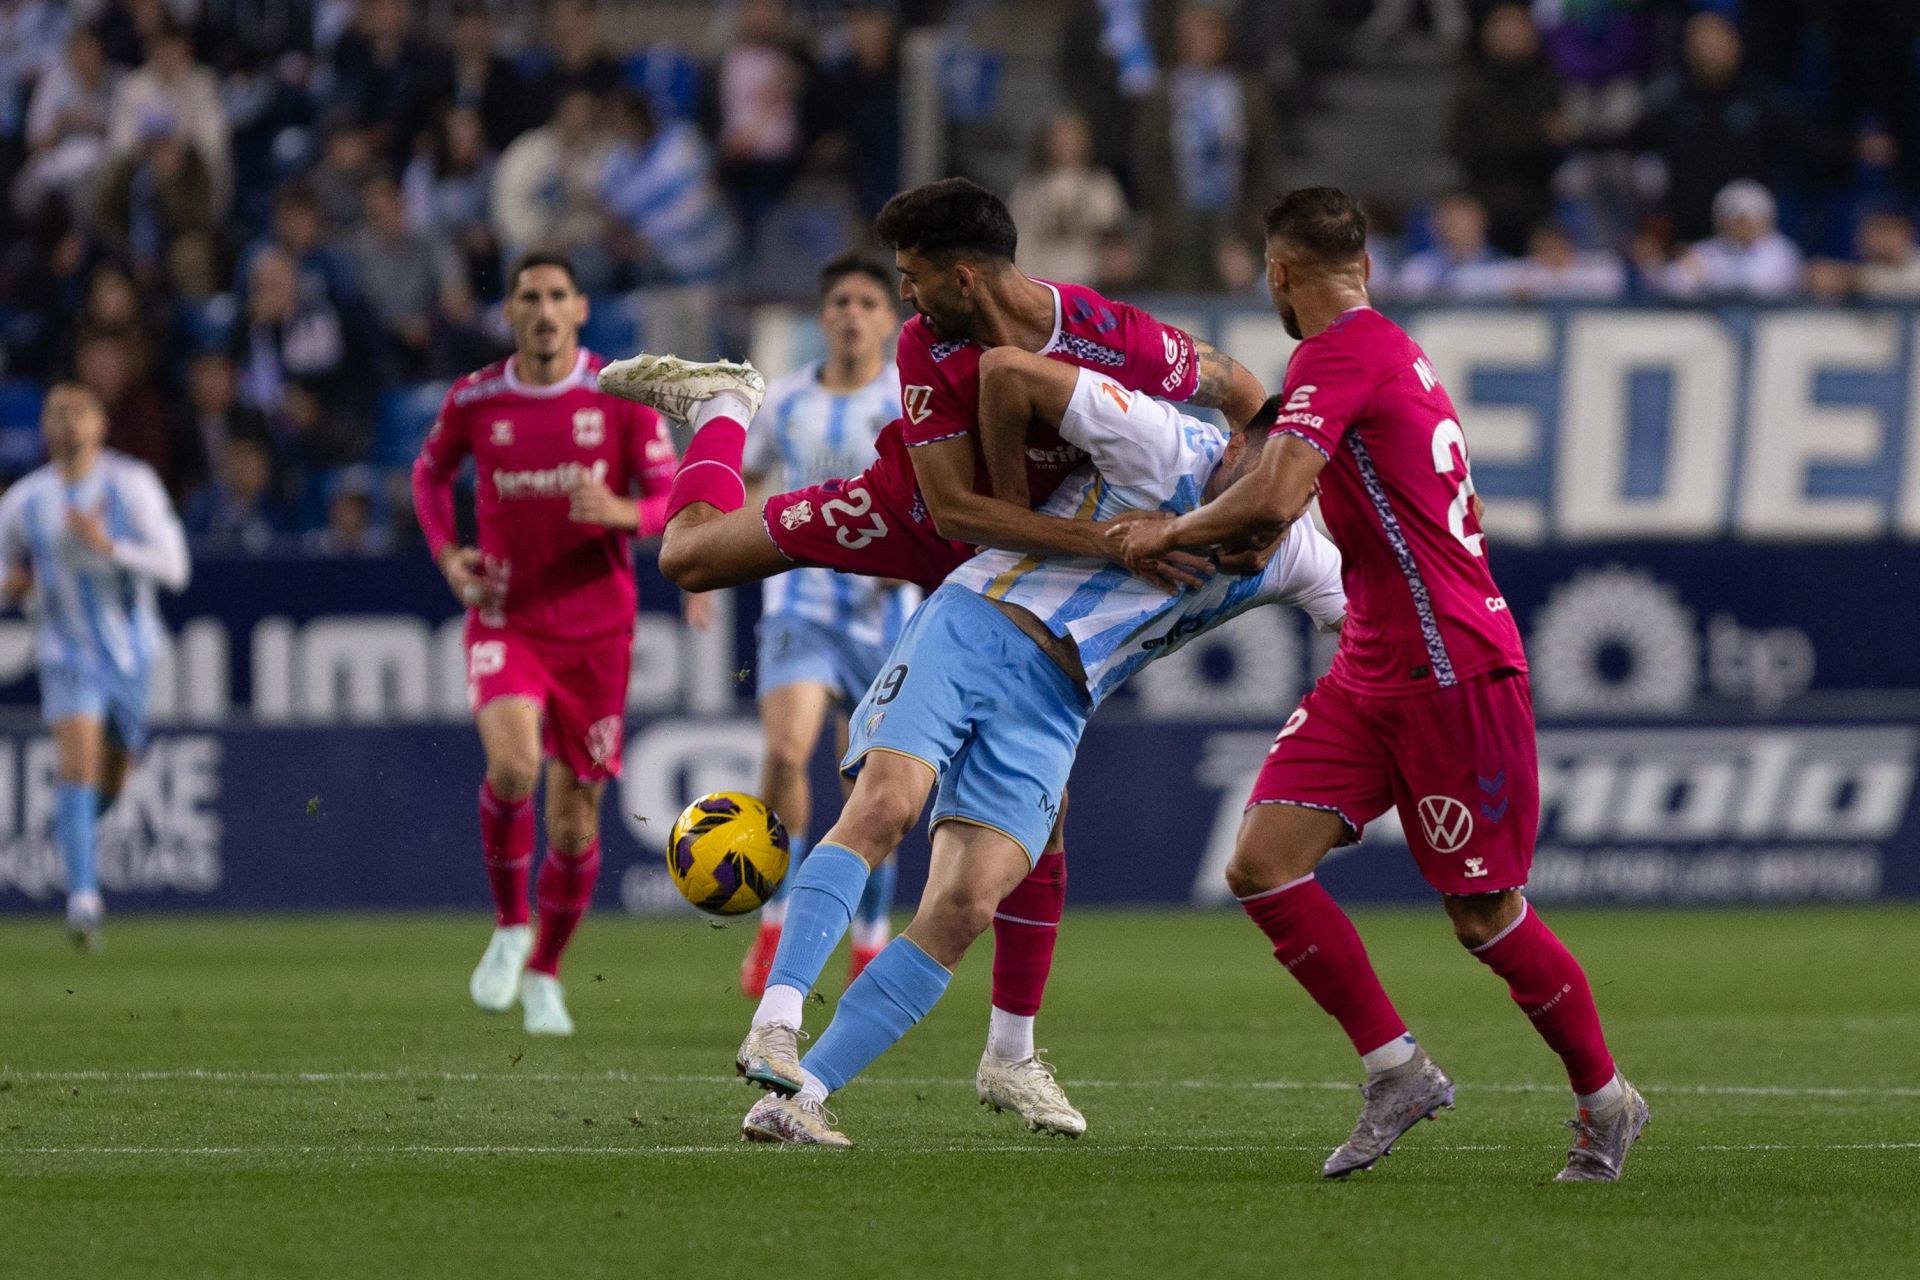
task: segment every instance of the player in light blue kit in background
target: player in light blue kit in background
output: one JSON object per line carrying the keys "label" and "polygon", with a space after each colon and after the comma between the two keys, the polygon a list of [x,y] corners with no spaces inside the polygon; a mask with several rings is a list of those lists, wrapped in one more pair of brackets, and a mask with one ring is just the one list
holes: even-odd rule
{"label": "player in light blue kit in background", "polygon": [[38,617],[37,645],[43,717],[54,733],[58,778],[53,831],[66,867],[68,925],[76,941],[89,948],[98,943],[103,907],[96,874],[96,821],[119,792],[145,740],[151,660],[164,640],[155,587],[182,590],[191,572],[184,534],[159,478],[146,463],[104,447],[107,425],[104,408],[91,390],[66,382],[48,391],[40,424],[50,460],[0,496],[0,560],[5,564],[4,593],[9,605],[29,600]]}
{"label": "player in light blue kit in background", "polygon": [[[808,768],[830,711],[835,713],[836,753],[846,747],[847,713],[871,684],[919,597],[914,588],[817,568],[800,568],[765,581],[755,669],[765,744],[759,793],[788,826],[796,869],[805,852],[812,814]],[[748,432],[743,467],[755,494],[793,490],[859,474],[875,459],[874,437],[899,413],[898,373],[889,358],[897,322],[892,274],[885,266],[855,254],[844,254],[821,270],[821,320],[828,355],[775,381]],[[850,979],[887,943],[896,869],[890,860],[868,882],[854,919]],[[784,889],[763,910],[760,929],[742,965],[741,987],[749,997],[761,997],[779,940],[786,907]],[[833,524],[836,513],[824,509],[806,515]],[[842,538],[872,536],[847,526]]]}

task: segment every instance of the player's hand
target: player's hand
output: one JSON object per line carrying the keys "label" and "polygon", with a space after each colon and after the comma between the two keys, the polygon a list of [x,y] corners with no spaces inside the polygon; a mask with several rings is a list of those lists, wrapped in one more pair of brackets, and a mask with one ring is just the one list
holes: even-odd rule
{"label": "player's hand", "polygon": [[67,514],[67,529],[70,536],[99,555],[107,558],[111,555],[113,543],[106,530],[103,509],[84,511],[78,508],[69,508]]}
{"label": "player's hand", "polygon": [[1263,572],[1285,539],[1285,531],[1266,539],[1253,541],[1228,550],[1224,546],[1215,558],[1215,563],[1222,572],[1240,576],[1254,576]]}
{"label": "player's hand", "polygon": [[714,607],[711,595],[703,592],[695,593],[688,592],[682,594],[682,604],[683,618],[689,627],[696,631],[705,632],[711,628],[714,617]]}
{"label": "player's hand", "polygon": [[588,476],[577,483],[570,493],[570,518],[576,522],[595,525],[613,529],[632,530],[638,527],[638,512],[634,503],[617,495],[601,480]]}
{"label": "player's hand", "polygon": [[484,555],[479,549],[448,546],[439,554],[439,566],[455,596],[465,607],[482,608],[491,603],[492,591],[484,576]]}
{"label": "player's hand", "polygon": [[1128,512],[1101,527],[1109,545],[1109,553],[1136,575],[1170,592],[1202,586],[1215,570],[1211,561],[1173,548],[1170,532],[1172,517],[1167,512]]}

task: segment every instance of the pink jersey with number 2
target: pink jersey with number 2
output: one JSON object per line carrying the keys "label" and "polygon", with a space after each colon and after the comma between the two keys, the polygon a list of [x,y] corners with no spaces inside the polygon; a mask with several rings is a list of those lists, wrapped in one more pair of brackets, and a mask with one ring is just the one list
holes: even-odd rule
{"label": "pink jersey with number 2", "polygon": [[1520,635],[1487,564],[1485,539],[1475,515],[1466,441],[1456,410],[1422,351],[1399,326],[1368,306],[1344,312],[1330,327],[1301,344],[1290,361],[1275,431],[1298,436],[1327,457],[1319,482],[1322,517],[1344,560],[1343,582],[1350,605],[1329,680],[1359,693],[1409,694],[1449,687],[1487,672],[1527,670]]}

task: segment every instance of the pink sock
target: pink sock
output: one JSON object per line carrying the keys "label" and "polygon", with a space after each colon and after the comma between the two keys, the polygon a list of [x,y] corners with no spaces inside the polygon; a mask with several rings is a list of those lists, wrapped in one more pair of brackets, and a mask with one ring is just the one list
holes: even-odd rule
{"label": "pink sock", "polygon": [[1588,980],[1577,960],[1527,903],[1521,918],[1490,942],[1474,950],[1474,955],[1509,983],[1511,996],[1532,1021],[1537,1031],[1564,1063],[1576,1094],[1595,1094],[1612,1080],[1616,1068],[1606,1044]]}
{"label": "pink sock", "polygon": [[484,863],[495,904],[497,925],[504,927],[528,924],[528,888],[534,832],[531,796],[508,802],[500,798],[484,780],[479,795],[479,811]]}
{"label": "pink sock", "polygon": [[737,420],[727,417],[715,417],[702,426],[693,437],[674,477],[667,504],[666,521],[670,522],[685,507],[694,503],[707,503],[727,513],[744,505],[746,490],[741,474],[746,428]]}
{"label": "pink sock", "polygon": [[1000,904],[993,921],[995,943],[992,966],[992,1007],[1025,1018],[1038,1014],[1050,970],[1066,893],[1065,851],[1043,853],[1028,878],[1020,883]]}
{"label": "pink sock", "polygon": [[1364,947],[1350,920],[1313,876],[1308,876],[1280,888],[1240,900],[1243,908],[1274,944],[1274,955],[1325,1011],[1336,1019],[1363,1056],[1406,1034],[1406,1027],[1378,981]]}
{"label": "pink sock", "polygon": [[529,970],[553,976],[557,974],[561,956],[588,907],[601,864],[600,846],[597,838],[581,855],[569,858],[550,848],[542,864],[536,885],[539,913],[535,944],[527,964]]}

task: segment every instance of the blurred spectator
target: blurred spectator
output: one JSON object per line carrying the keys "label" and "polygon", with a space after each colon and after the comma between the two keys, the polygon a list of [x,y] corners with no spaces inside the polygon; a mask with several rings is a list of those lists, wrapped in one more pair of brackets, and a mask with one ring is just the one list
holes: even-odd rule
{"label": "blurred spectator", "polygon": [[1489,212],[1491,241],[1505,252],[1518,251],[1530,230],[1552,211],[1551,179],[1563,148],[1572,140],[1559,77],[1541,51],[1538,36],[1525,4],[1501,3],[1488,12],[1480,30],[1480,57],[1465,68],[1453,105],[1450,128],[1452,152],[1462,166],[1466,186]]}
{"label": "blurred spectator", "polygon": [[1095,162],[1119,176],[1130,190],[1139,190],[1131,175],[1136,151],[1139,106],[1160,83],[1160,68],[1156,48],[1172,48],[1175,5],[1167,0],[1071,0],[1060,38],[1058,59],[1052,70],[1070,102],[1093,128]]}
{"label": "blurred spectator", "polygon": [[568,94],[582,90],[597,97],[613,90],[621,81],[620,65],[606,50],[601,41],[598,10],[587,0],[550,0],[544,24],[546,64],[530,78],[524,89],[526,112],[521,119],[524,128],[551,120]]}
{"label": "blurred spectator", "polygon": [[443,240],[460,251],[470,289],[478,295],[492,296],[501,292],[499,250],[488,218],[496,158],[486,143],[480,114],[461,106],[446,112],[433,136],[432,146],[414,157],[401,177],[408,224],[414,231]]}
{"label": "blurred spectator", "polygon": [[[1371,12],[1355,33],[1356,51],[1363,57],[1376,56],[1405,41],[1413,22],[1416,0],[1373,0]],[[1435,43],[1443,50],[1457,50],[1466,43],[1471,24],[1467,0],[1425,0],[1424,6]]]}
{"label": "blurred spectator", "polygon": [[735,194],[750,229],[768,204],[777,199],[798,172],[809,132],[807,107],[813,69],[787,30],[784,0],[741,0],[735,30],[717,70],[717,129],[721,182]]}
{"label": "blurred spectator", "polygon": [[863,218],[870,221],[900,186],[901,120],[900,116],[899,33],[893,11],[874,0],[866,0],[847,15],[844,30],[845,48],[824,65],[820,89],[829,142],[837,154],[831,157],[849,169]]}
{"label": "blurred spectator", "polygon": [[155,370],[157,364],[152,336],[163,328],[163,319],[151,310],[155,292],[143,293],[118,264],[108,261],[95,266],[88,277],[83,303],[74,319],[78,332],[112,334],[124,340],[130,372],[136,380],[144,378]]}
{"label": "blurred spectator", "polygon": [[260,554],[269,550],[284,524],[284,515],[273,495],[273,458],[264,442],[248,437],[231,437],[217,453],[216,477],[192,495],[186,506],[183,521],[186,531],[206,550]]}
{"label": "blurred spectator", "polygon": [[95,252],[88,237],[60,200],[44,203],[23,233],[0,245],[0,308],[15,309],[0,350],[7,374],[47,380],[62,373],[67,360],[67,322],[80,306]]}
{"label": "blurred spectator", "polygon": [[434,106],[452,93],[451,62],[441,51],[413,34],[412,17],[407,0],[359,0],[352,24],[333,49],[333,105],[344,114],[364,122],[372,134],[366,141],[370,151],[399,161],[410,154],[416,138],[428,128]]}
{"label": "blurred spectator", "polygon": [[321,157],[302,180],[320,215],[320,234],[326,242],[337,242],[352,234],[362,220],[361,190],[377,168],[376,130],[364,122],[349,116],[337,116],[326,124]]}
{"label": "blurred spectator", "polygon": [[226,211],[231,192],[229,124],[213,72],[195,64],[190,40],[174,27],[162,27],[148,42],[146,62],[119,82],[113,96],[108,135],[113,153],[123,159],[135,156],[152,129],[164,127],[197,153],[211,179],[213,208],[216,214]]}
{"label": "blurred spectator", "polygon": [[1134,178],[1152,217],[1151,279],[1157,287],[1180,290],[1247,289],[1260,269],[1249,245],[1254,220],[1276,185],[1269,153],[1276,132],[1266,93],[1256,78],[1231,67],[1232,29],[1228,14],[1207,4],[1187,3],[1179,11],[1176,24],[1178,57],[1163,85],[1146,98],[1140,116]]}
{"label": "blurred spectator", "polygon": [[1641,83],[1652,42],[1652,7],[1641,0],[1534,0],[1531,13],[1549,57],[1568,87],[1568,110],[1575,132],[1586,139],[1605,142],[1622,138],[1639,118],[1644,96]]}
{"label": "blurred spectator", "polygon": [[612,145],[597,123],[598,100],[585,89],[574,89],[563,96],[550,124],[523,133],[501,156],[495,172],[492,193],[492,214],[497,235],[507,259],[538,249],[572,254],[582,288],[590,291],[608,283],[612,269],[604,247],[606,221],[599,198],[601,180]]}
{"label": "blurred spectator", "polygon": [[1859,292],[1866,297],[1911,299],[1920,298],[1920,248],[1916,248],[1916,233],[1914,219],[1904,212],[1883,211],[1869,214],[1861,223],[1856,236]]}
{"label": "blurred spectator", "polygon": [[625,256],[636,264],[641,282],[686,283],[718,279],[738,266],[740,235],[732,214],[714,179],[713,160],[698,129],[687,120],[658,123],[644,95],[629,91],[616,95],[613,117],[617,140],[607,162],[603,182],[604,204],[632,240]]}
{"label": "blurred spectator", "polygon": [[108,410],[107,446],[141,459],[151,465],[172,490],[175,481],[167,423],[159,394],[139,371],[136,354],[123,334],[110,331],[83,332],[75,353],[75,378],[95,393]]}
{"label": "blurred spectator", "polygon": [[455,108],[473,113],[484,134],[486,148],[497,153],[520,131],[527,116],[528,90],[512,63],[497,51],[491,14],[482,0],[469,0],[456,9],[452,33],[452,103]]}
{"label": "blurred spectator", "polygon": [[1713,201],[1713,216],[1716,234],[1687,250],[1678,261],[1648,272],[1657,289],[1671,297],[1731,297],[1780,298],[1792,294],[1801,284],[1802,260],[1799,248],[1775,228],[1775,199],[1759,182],[1743,179],[1728,184]]}
{"label": "blurred spectator", "polygon": [[22,107],[30,87],[59,64],[72,21],[61,0],[0,0],[0,143],[20,137],[23,131]]}
{"label": "blurred spectator", "polygon": [[1408,256],[1391,278],[1392,294],[1411,301],[1480,299],[1499,296],[1505,288],[1513,265],[1488,244],[1488,214],[1475,196],[1460,191],[1440,198],[1431,214],[1432,247]]}
{"label": "blurred spectator", "polygon": [[379,490],[378,478],[370,467],[360,465],[345,468],[333,476],[328,487],[325,527],[308,532],[302,539],[303,549],[313,554],[337,556],[377,556],[389,554],[395,548],[391,530],[374,524],[375,500]]}
{"label": "blurred spectator", "polygon": [[1741,36],[1732,22],[1721,14],[1703,11],[1688,20],[1685,30],[1683,73],[1651,94],[1646,117],[1636,134],[1637,143],[1664,161],[1666,188],[1664,204],[1672,219],[1674,236],[1683,243],[1703,239],[1711,233],[1716,194],[1737,178],[1768,182],[1779,171],[1796,163],[1829,165],[1844,158],[1845,149],[1813,133],[1791,101],[1763,83],[1745,67]]}
{"label": "blurred spectator", "polygon": [[453,327],[464,327],[473,321],[474,305],[455,246],[448,240],[409,230],[398,185],[384,175],[370,180],[362,191],[366,219],[346,246],[360,280],[371,283],[363,294],[381,330],[381,353],[394,361],[390,373],[402,381],[423,378],[431,371],[433,346],[443,321]]}
{"label": "blurred spectator", "polygon": [[270,448],[270,433],[264,416],[258,410],[239,402],[234,368],[230,359],[221,352],[205,352],[195,355],[188,365],[182,419],[173,436],[180,456],[178,470],[182,488],[191,492],[212,480],[215,464],[224,456],[229,442],[242,439]]}
{"label": "blurred spectator", "polygon": [[105,161],[108,120],[118,71],[107,64],[100,39],[87,27],[75,27],[66,40],[63,58],[36,84],[26,113],[27,164],[14,190],[15,205],[27,217],[41,200],[58,193],[81,218],[91,216],[99,175]]}
{"label": "blurred spectator", "polygon": [[1507,265],[1505,295],[1519,301],[1613,300],[1625,295],[1628,277],[1624,262],[1611,253],[1583,251],[1563,225],[1548,220],[1534,229],[1529,238],[1527,256]]}
{"label": "blurred spectator", "polygon": [[139,145],[135,153],[119,158],[108,173],[100,197],[99,231],[110,250],[128,260],[141,283],[150,287],[163,281],[166,246],[179,235],[216,235],[222,226],[214,205],[214,179],[201,153],[179,136],[174,119],[156,114],[143,120]]}
{"label": "blurred spectator", "polygon": [[302,290],[294,262],[283,250],[267,247],[252,259],[244,314],[235,335],[234,354],[242,402],[262,412],[287,459],[301,466],[332,466],[355,460],[366,444],[366,434],[357,417],[369,390],[365,372],[354,359],[340,314],[325,296]]}
{"label": "blurred spectator", "polygon": [[269,232],[244,247],[236,264],[235,291],[246,294],[254,258],[266,248],[275,248],[287,254],[297,266],[302,291],[322,294],[337,308],[349,304],[357,291],[348,262],[324,242],[322,213],[311,189],[299,181],[285,185],[274,194]]}
{"label": "blurred spectator", "polygon": [[1009,204],[1019,235],[1019,265],[1027,274],[1045,279],[1103,286],[1127,281],[1133,273],[1125,238],[1130,209],[1114,175],[1093,165],[1093,133],[1086,119],[1073,111],[1055,115],[1037,135],[1032,166],[1013,188]]}

